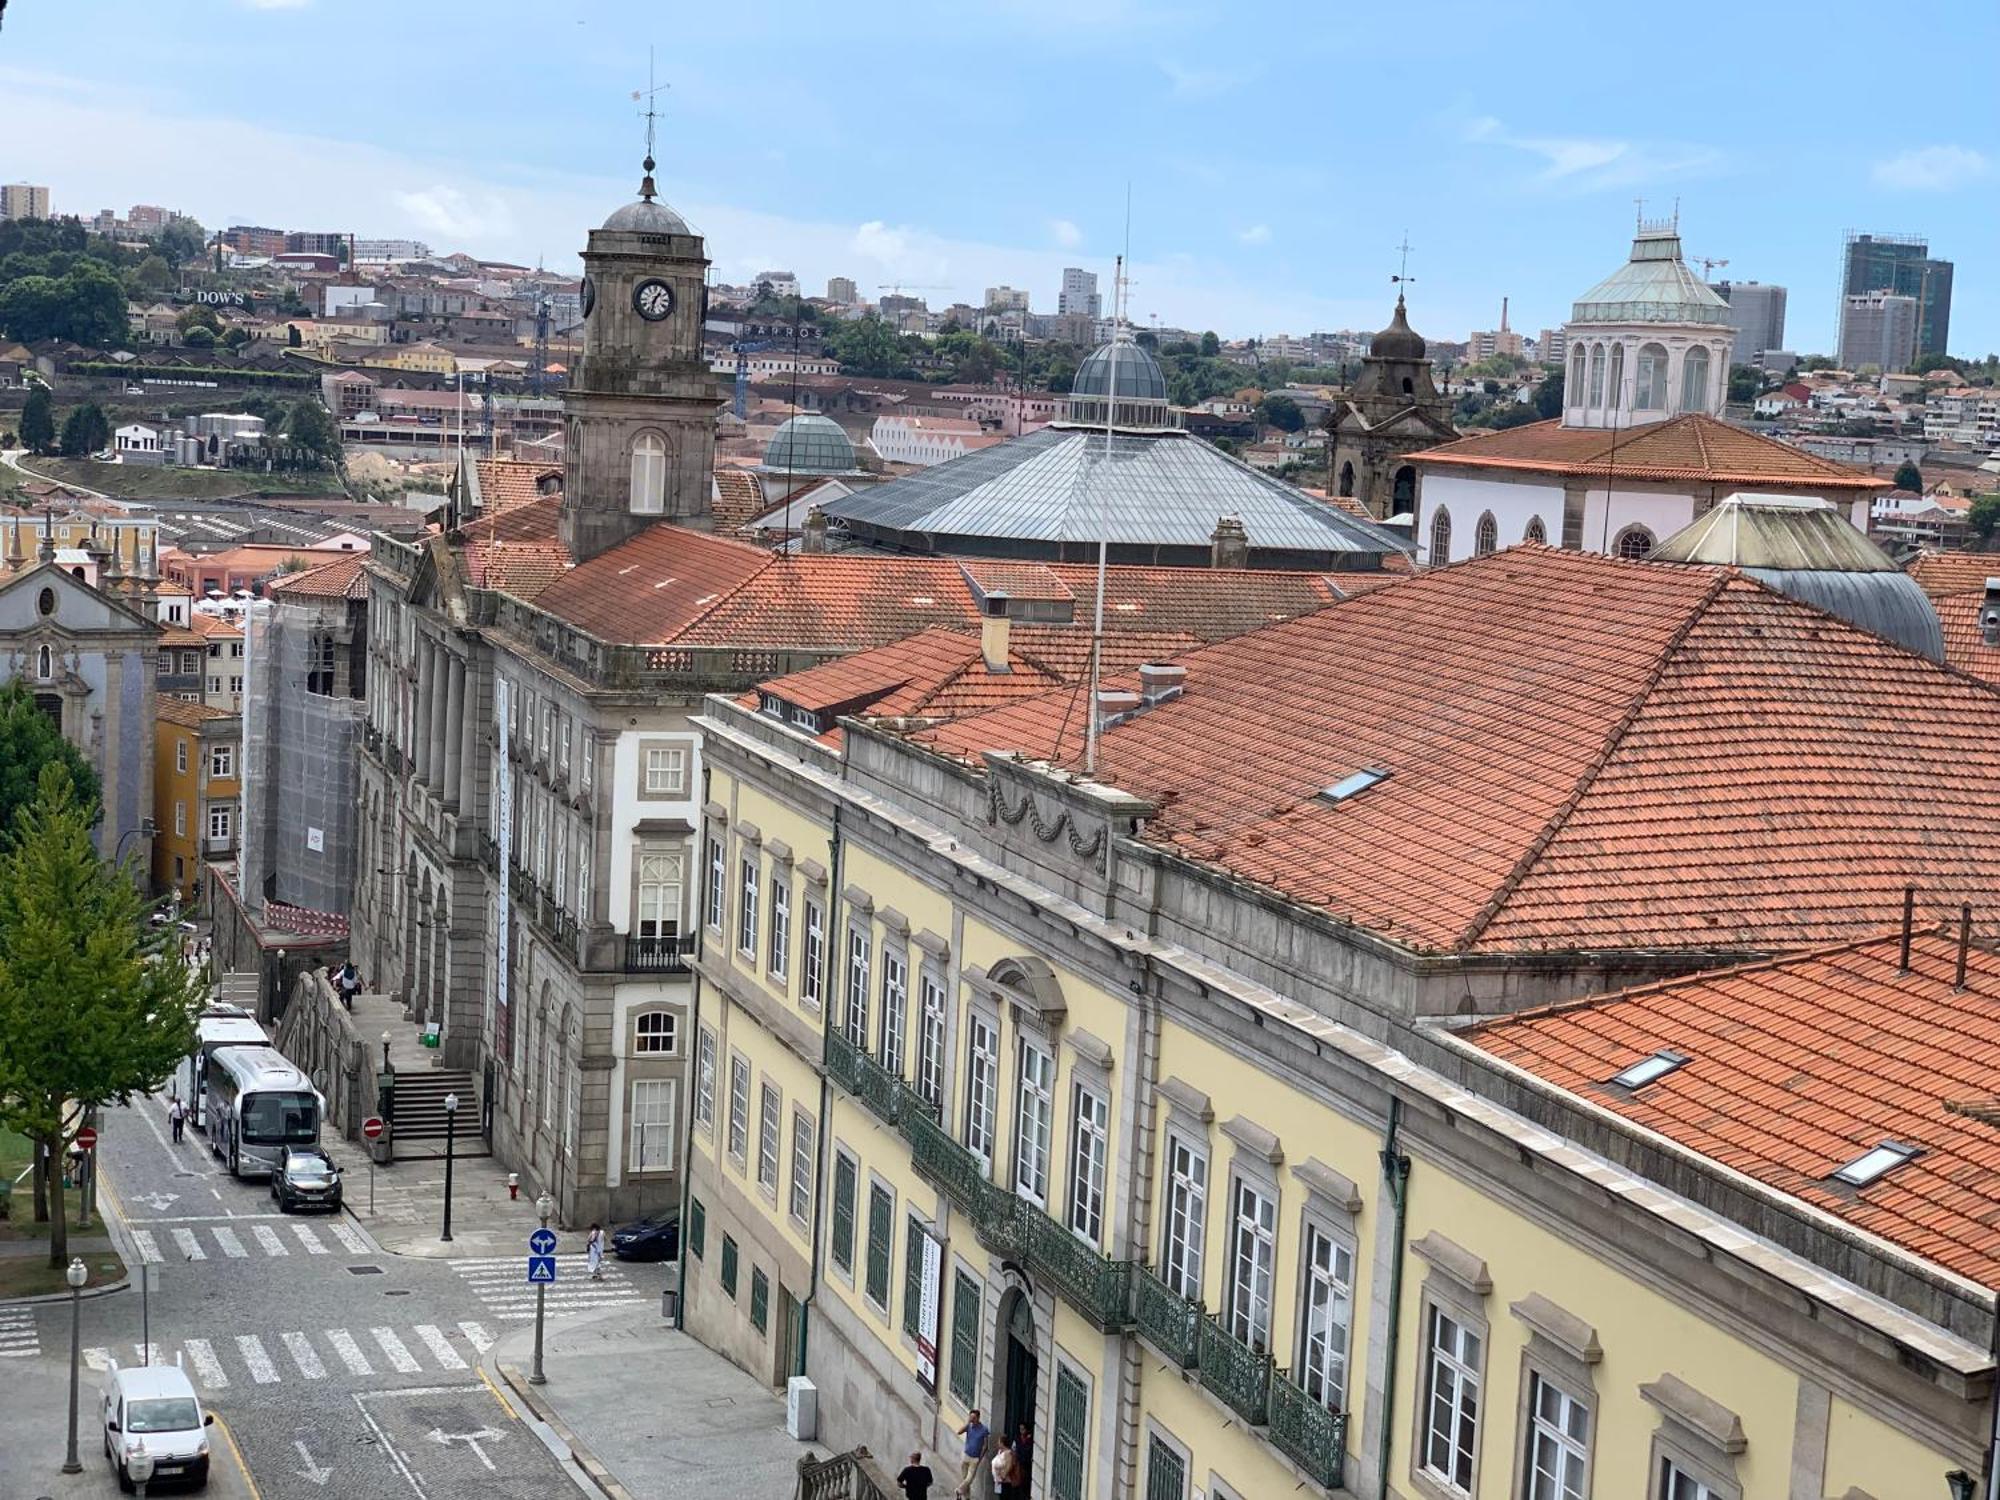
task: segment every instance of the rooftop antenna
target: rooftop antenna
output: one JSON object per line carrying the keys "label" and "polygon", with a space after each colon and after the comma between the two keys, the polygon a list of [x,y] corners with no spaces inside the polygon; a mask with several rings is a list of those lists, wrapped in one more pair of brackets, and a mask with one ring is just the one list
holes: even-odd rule
{"label": "rooftop antenna", "polygon": [[656,168],[655,153],[656,121],[657,117],[656,96],[671,86],[654,83],[654,50],[649,45],[648,60],[648,87],[644,90],[634,90],[631,95],[634,102],[644,102],[646,108],[641,112],[646,121],[646,153],[643,163],[644,176],[640,191],[641,200],[651,202],[657,195],[657,188],[652,175]]}
{"label": "rooftop antenna", "polygon": [[1128,180],[1125,233],[1125,252],[1116,258],[1113,291],[1113,332],[1108,361],[1104,454],[1105,468],[1098,490],[1099,540],[1087,707],[1085,771],[1088,776],[1096,774],[1101,718],[1099,695],[1101,683],[1105,598],[1108,568],[1108,518],[1106,492],[1110,478],[1110,463],[1112,458],[1120,346],[1124,341],[1124,298],[1127,284],[1125,274],[1130,238],[1131,190]]}

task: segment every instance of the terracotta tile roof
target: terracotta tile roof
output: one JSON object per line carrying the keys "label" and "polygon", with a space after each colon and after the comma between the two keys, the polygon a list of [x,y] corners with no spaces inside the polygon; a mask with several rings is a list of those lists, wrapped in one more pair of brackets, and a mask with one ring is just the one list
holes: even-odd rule
{"label": "terracotta tile roof", "polygon": [[[1161,804],[1146,836],[1301,902],[1427,951],[1774,948],[1838,940],[1875,928],[1912,880],[1939,910],[1992,889],[2000,867],[2000,693],[1729,571],[1657,566],[1526,545],[1384,587],[1335,608],[1187,654],[1185,695],[1106,730],[1101,749],[1105,779]],[[1060,691],[912,736],[976,764],[980,750],[1015,749],[1073,766],[1081,757],[1084,722]],[[1326,801],[1321,790],[1374,766],[1389,777],[1349,800]]]}
{"label": "terracotta tile roof", "polygon": [[186,700],[162,693],[156,695],[156,718],[186,728],[197,728],[204,723],[219,719],[229,719],[237,716],[228,711],[198,702]]}
{"label": "terracotta tile roof", "polygon": [[1906,571],[1932,599],[1951,594],[1983,591],[1986,579],[2000,576],[2000,553],[1925,550],[1908,564]]}
{"label": "terracotta tile roof", "polygon": [[[1992,1057],[2000,1053],[2000,958],[1976,945],[1969,953],[1965,989],[1955,988],[1956,941],[1947,935],[1920,935],[1913,944],[1909,973],[1899,973],[1899,937],[1879,938],[1777,961],[1694,976],[1487,1023],[1460,1034],[1472,1045],[1716,1161],[1987,1287],[2000,1278],[2000,1128],[1951,1111],[1952,1103],[1996,1103]],[[1829,1181],[1832,1172],[1891,1140],[1921,1153],[1864,1186]],[[1634,1091],[1606,1085],[1630,1064],[1669,1048],[1688,1055],[1685,1065]]]}
{"label": "terracotta tile roof", "polygon": [[713,509],[714,523],[719,531],[731,532],[753,520],[764,511],[765,497],[761,483],[755,474],[739,467],[719,466],[713,470]]}
{"label": "terracotta tile roof", "polygon": [[561,502],[560,497],[546,497],[525,503],[498,514],[479,517],[459,528],[455,535],[464,540],[485,540],[553,542],[557,540]]}
{"label": "terracotta tile roof", "polygon": [[503,459],[476,460],[476,468],[481,498],[487,517],[499,516],[514,508],[545,498],[542,485],[550,480],[559,491],[563,478],[563,466]]}
{"label": "terracotta tile roof", "polygon": [[273,580],[266,592],[292,597],[358,600],[368,597],[368,585],[364,567],[367,556],[363,551],[341,555],[330,562]]}
{"label": "terracotta tile roof", "polygon": [[539,608],[603,640],[619,644],[654,645],[672,641],[725,597],[772,565],[771,553],[746,544],[668,525],[656,525],[574,567],[540,591],[534,602]]}
{"label": "terracotta tile roof", "polygon": [[1867,474],[1701,414],[1691,414],[1621,431],[1564,428],[1558,419],[1474,436],[1409,455],[1411,461],[1422,465],[1541,471],[1567,475],[1603,477],[1608,469],[1623,478],[1771,489],[1797,488],[1878,492],[1889,486]]}
{"label": "terracotta tile roof", "polygon": [[203,647],[206,643],[205,637],[187,628],[163,623],[162,632],[157,643],[163,648],[180,647]]}
{"label": "terracotta tile roof", "polygon": [[240,625],[218,616],[206,614],[197,611],[190,614],[190,627],[197,635],[222,639],[241,638],[244,633]]}
{"label": "terracotta tile roof", "polygon": [[467,576],[474,586],[502,592],[525,601],[534,601],[567,572],[571,565],[568,550],[558,543],[493,541],[469,544],[464,551]]}
{"label": "terracotta tile roof", "polygon": [[985,595],[1003,595],[1015,599],[1051,602],[1066,602],[1074,599],[1074,594],[1049,565],[1034,563],[1001,563],[974,560],[960,563],[967,577]]}

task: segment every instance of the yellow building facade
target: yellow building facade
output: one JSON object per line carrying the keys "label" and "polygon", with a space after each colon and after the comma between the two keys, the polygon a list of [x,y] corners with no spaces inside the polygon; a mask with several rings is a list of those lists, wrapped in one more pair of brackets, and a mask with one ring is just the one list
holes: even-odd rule
{"label": "yellow building facade", "polygon": [[158,697],[154,765],[154,806],[158,832],[153,841],[153,882],[156,890],[173,892],[182,904],[192,903],[199,889],[202,862],[234,858],[239,839],[241,752],[241,719],[236,713],[163,694]]}
{"label": "yellow building facade", "polygon": [[[883,731],[850,725],[840,749],[768,712],[712,698],[705,719],[692,1143],[684,1218],[685,1326],[773,1385],[802,1374],[817,1385],[822,1446],[927,1455],[956,1484],[961,1427],[976,1407],[997,1433],[1033,1427],[1032,1495],[1180,1500],[1335,1492],[1422,1500],[1873,1500],[1946,1493],[1947,1470],[1976,1471],[1992,1393],[1991,1300],[1770,1195],[1748,1195],[1715,1163],[1688,1159],[1671,1182],[1624,1166],[1587,1111],[1517,1096],[1442,1028],[1398,1026],[1301,1002],[1319,932],[1308,916],[1209,875],[1210,938],[1181,942],[1133,915],[1170,872],[1132,836],[1149,809],[1129,795],[998,755],[978,775]],[[1344,961],[1364,976],[1382,955],[1356,947]]]}

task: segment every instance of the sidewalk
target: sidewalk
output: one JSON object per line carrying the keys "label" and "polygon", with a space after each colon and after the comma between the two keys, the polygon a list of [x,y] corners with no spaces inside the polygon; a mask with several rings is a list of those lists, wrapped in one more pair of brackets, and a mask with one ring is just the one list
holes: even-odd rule
{"label": "sidewalk", "polygon": [[[374,1168],[374,1211],[370,1212],[369,1155],[362,1145],[328,1136],[320,1143],[342,1170],[345,1208],[385,1251],[429,1258],[487,1257],[526,1253],[527,1238],[539,1225],[532,1196],[524,1190],[517,1201],[508,1198],[506,1170],[490,1157],[459,1158],[454,1162],[452,1242],[441,1242],[445,1165],[442,1158],[412,1157]],[[563,1235],[561,1252],[581,1251],[583,1234],[579,1231]]]}
{"label": "sidewalk", "polygon": [[784,1497],[795,1492],[798,1460],[813,1448],[785,1434],[783,1398],[691,1338],[652,1319],[634,1328],[627,1309],[552,1322],[545,1333],[544,1386],[530,1386],[533,1327],[505,1334],[486,1357],[486,1370],[529,1415],[547,1423],[584,1472],[610,1500],[705,1500],[724,1495]]}

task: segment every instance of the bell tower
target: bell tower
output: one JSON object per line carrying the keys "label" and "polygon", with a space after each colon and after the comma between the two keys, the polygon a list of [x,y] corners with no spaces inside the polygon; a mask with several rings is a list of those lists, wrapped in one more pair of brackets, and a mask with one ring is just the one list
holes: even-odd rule
{"label": "bell tower", "polygon": [[695,521],[709,514],[719,390],[702,354],[706,260],[704,242],[677,213],[659,200],[649,153],[638,200],[618,210],[589,235],[583,255],[583,353],[563,396],[567,435],[561,535],[579,563],[606,550],[660,520]]}

